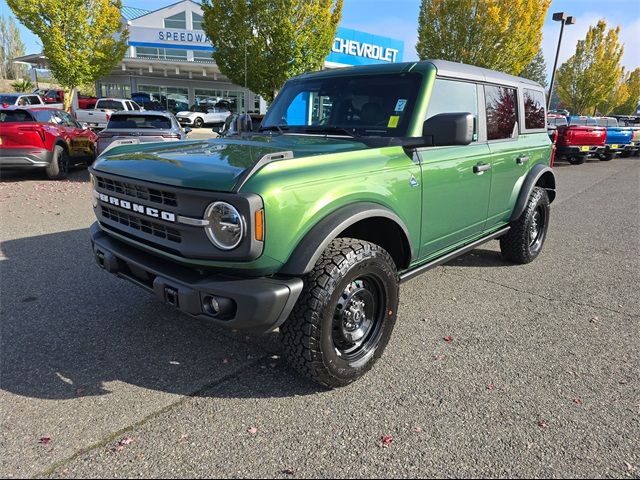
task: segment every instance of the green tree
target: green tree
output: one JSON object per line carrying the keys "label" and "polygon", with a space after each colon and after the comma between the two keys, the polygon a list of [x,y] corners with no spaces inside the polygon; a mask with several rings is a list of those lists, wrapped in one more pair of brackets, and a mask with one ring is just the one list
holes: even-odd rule
{"label": "green tree", "polygon": [[65,91],[65,110],[70,110],[73,90],[78,86],[89,83],[109,74],[125,54],[128,34],[121,22],[121,0],[6,0],[16,17],[41,40],[44,54],[48,60],[50,69]]}
{"label": "green tree", "polygon": [[596,110],[600,115],[608,115],[617,107],[622,104],[624,104],[629,97],[628,87],[626,81],[626,75],[622,75],[618,80],[614,87],[606,98],[597,105]]}
{"label": "green tree", "polygon": [[616,106],[613,111],[614,114],[623,115],[628,115],[633,114],[640,103],[640,67],[630,72],[625,79],[625,83],[628,95],[627,99]]}
{"label": "green tree", "polygon": [[558,94],[562,102],[573,112],[577,114],[586,114],[595,113],[598,105],[603,103],[611,96],[612,92],[620,82],[624,72],[620,62],[623,52],[623,46],[618,42],[620,27],[608,29],[605,20],[599,20],[597,25],[590,27],[585,39],[578,41],[575,54],[559,67],[557,75]]}
{"label": "green tree", "polygon": [[416,49],[420,59],[441,59],[465,63],[498,70],[517,75],[533,60],[538,51],[542,36],[542,27],[551,0],[422,0],[419,15],[418,39]]}
{"label": "green tree", "polygon": [[21,56],[25,54],[25,47],[23,42],[17,25],[13,18],[9,16],[7,21],[3,15],[0,19],[0,78],[9,79],[18,79],[26,75],[26,70],[25,65],[17,64],[13,62],[14,58]]}
{"label": "green tree", "polygon": [[309,71],[321,69],[325,58],[330,51],[342,13],[343,0],[204,0],[202,4],[204,15],[203,28],[216,49],[213,56],[221,72],[237,85],[245,85],[251,90],[259,94],[268,101],[272,101],[280,87],[291,77]]}
{"label": "green tree", "polygon": [[541,49],[539,49],[538,52],[530,63],[520,72],[519,76],[535,81],[541,84],[542,86],[547,87],[546,63]]}

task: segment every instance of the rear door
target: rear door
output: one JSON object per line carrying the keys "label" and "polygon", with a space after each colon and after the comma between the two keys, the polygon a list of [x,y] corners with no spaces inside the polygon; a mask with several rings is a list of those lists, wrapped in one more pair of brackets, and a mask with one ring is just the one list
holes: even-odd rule
{"label": "rear door", "polygon": [[488,146],[491,152],[492,174],[492,181],[486,229],[507,221],[510,216],[522,182],[532,162],[531,156],[527,149],[523,147],[525,139],[519,137],[518,112],[518,88],[498,85],[485,85],[484,89]]}
{"label": "rear door", "polygon": [[484,137],[484,131],[480,116],[481,87],[475,83],[439,78],[435,80],[427,113],[427,119],[440,113],[457,112],[471,112],[475,117],[476,121],[474,141],[467,146],[432,147],[419,149],[418,153],[422,170],[422,237],[420,253],[421,260],[435,256],[481,233],[486,220],[489,201],[492,175],[489,148]]}

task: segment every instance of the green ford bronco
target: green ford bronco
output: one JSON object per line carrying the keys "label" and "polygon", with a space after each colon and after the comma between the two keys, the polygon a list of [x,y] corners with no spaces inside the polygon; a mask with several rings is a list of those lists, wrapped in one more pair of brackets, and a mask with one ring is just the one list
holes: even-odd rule
{"label": "green ford bronco", "polygon": [[544,89],[536,82],[462,64],[436,60],[330,70],[302,75],[287,82],[271,106],[258,132],[240,131],[220,139],[116,147],[98,158],[91,169],[96,222],[91,229],[93,249],[98,266],[157,295],[160,299],[186,313],[224,327],[264,333],[278,328],[286,356],[294,368],[326,387],[342,387],[363,375],[382,354],[396,322],[400,283],[496,238],[506,259],[518,263],[532,262],[541,251],[549,224],[549,205],[555,197],[555,178],[552,169],[552,146],[547,135]]}

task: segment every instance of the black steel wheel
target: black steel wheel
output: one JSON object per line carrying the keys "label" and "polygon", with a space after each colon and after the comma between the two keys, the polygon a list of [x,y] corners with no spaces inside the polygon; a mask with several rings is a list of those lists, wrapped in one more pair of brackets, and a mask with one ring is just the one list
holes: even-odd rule
{"label": "black steel wheel", "polygon": [[204,121],[201,117],[197,117],[194,121],[194,127],[196,128],[200,128],[204,125]]}
{"label": "black steel wheel", "polygon": [[511,223],[511,229],[499,239],[502,254],[505,259],[517,263],[525,264],[534,260],[542,250],[548,232],[550,211],[548,194],[544,188],[534,187],[530,195],[526,208],[520,217]]}
{"label": "black steel wheel", "polygon": [[338,238],[329,245],[312,270],[306,277],[303,291],[290,317],[280,328],[280,334],[286,356],[292,366],[301,373],[324,386],[331,388],[344,386],[358,379],[368,371],[382,354],[388,342],[394,326],[397,312],[399,284],[396,266],[389,254],[378,245],[356,239]]}

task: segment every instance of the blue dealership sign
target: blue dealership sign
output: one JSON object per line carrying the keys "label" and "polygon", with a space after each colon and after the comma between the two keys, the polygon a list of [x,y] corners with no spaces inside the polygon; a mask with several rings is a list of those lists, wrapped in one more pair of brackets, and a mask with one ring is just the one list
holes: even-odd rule
{"label": "blue dealership sign", "polygon": [[348,65],[364,65],[382,63],[388,63],[401,62],[403,57],[404,42],[400,40],[362,32],[350,29],[339,27],[333,43],[331,52],[327,57],[325,61]]}

